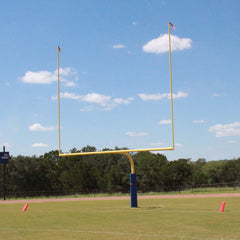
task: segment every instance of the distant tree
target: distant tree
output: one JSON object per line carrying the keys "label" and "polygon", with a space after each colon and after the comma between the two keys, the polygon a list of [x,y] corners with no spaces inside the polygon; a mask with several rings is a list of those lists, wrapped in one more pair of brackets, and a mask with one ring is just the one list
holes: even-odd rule
{"label": "distant tree", "polygon": [[43,183],[42,185],[43,178],[41,166],[41,159],[35,156],[29,157],[19,155],[19,156],[12,158],[12,160],[9,166],[9,181],[12,185],[12,188],[22,192],[27,191],[41,191],[45,189],[45,187]]}
{"label": "distant tree", "polygon": [[[85,155],[77,156],[59,157],[58,150],[47,152],[41,156],[24,156],[10,157],[10,163],[6,166],[7,188],[7,193],[14,192],[28,192],[37,195],[41,192],[69,191],[86,193],[93,190],[101,192],[129,192],[129,175],[131,171],[129,160],[124,154],[117,154]],[[138,191],[164,191],[177,190],[180,186],[225,183],[240,181],[240,158],[230,160],[206,161],[203,157],[194,162],[189,159],[180,159],[173,161],[168,161],[166,156],[158,153],[146,152],[139,152],[131,155],[134,161],[137,178]],[[95,152],[98,150],[93,146],[88,145],[80,150],[73,148],[69,151],[72,153],[85,152]],[[2,189],[3,183],[3,177],[2,175],[3,165],[0,165],[0,189]],[[128,148],[115,147],[114,150],[120,150]],[[111,149],[106,148],[102,151],[110,151]]]}
{"label": "distant tree", "polygon": [[59,162],[60,158],[58,152],[58,150],[54,150],[56,151],[51,151],[47,153],[46,153],[42,156],[40,156],[40,172],[41,183],[45,191],[58,190],[61,188],[61,185],[58,178],[59,178]]}
{"label": "distant tree", "polygon": [[84,152],[96,152],[96,148],[92,146],[88,145],[85,147],[83,147],[81,151]]}
{"label": "distant tree", "polygon": [[207,182],[207,177],[203,170],[203,168],[206,164],[206,160],[207,159],[201,158],[196,161],[192,163],[192,185],[197,185],[206,184]]}
{"label": "distant tree", "polygon": [[231,160],[225,161],[223,165],[222,166],[221,178],[223,182],[229,182],[240,181],[240,158],[236,160]]}
{"label": "distant tree", "polygon": [[140,153],[136,153],[133,157],[136,164],[136,171],[137,175],[138,189],[144,191],[149,191],[153,190],[157,191],[161,190],[164,186],[164,181],[165,177],[164,172],[164,167],[167,163],[167,160],[165,156],[160,154],[156,154],[149,152],[138,152]]}
{"label": "distant tree", "polygon": [[223,182],[222,175],[223,165],[224,165],[223,161],[209,161],[204,165],[202,169],[207,178],[207,182],[208,184],[221,183]]}
{"label": "distant tree", "polygon": [[191,185],[192,175],[192,169],[190,159],[180,159],[173,161],[169,161],[167,165],[165,166],[164,170],[166,178],[165,179],[165,188],[169,190],[175,190],[180,186],[184,186]]}

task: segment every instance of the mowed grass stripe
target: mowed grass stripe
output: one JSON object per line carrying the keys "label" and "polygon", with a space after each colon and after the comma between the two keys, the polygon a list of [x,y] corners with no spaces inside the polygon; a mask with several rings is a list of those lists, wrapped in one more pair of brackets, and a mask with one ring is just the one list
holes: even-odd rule
{"label": "mowed grass stripe", "polygon": [[[139,208],[130,208],[129,200],[119,200],[67,202],[30,203],[27,212],[22,211],[24,204],[0,204],[0,210],[1,214],[0,223],[0,239],[22,239],[26,240],[35,239],[82,239],[86,240],[99,239],[109,240],[112,239],[149,239],[153,238],[162,239],[182,239],[231,240],[240,239],[240,197],[229,197],[225,199],[216,197],[212,198],[168,199],[139,199]],[[225,213],[219,213],[222,201],[226,202]]]}
{"label": "mowed grass stripe", "polygon": [[[213,238],[191,237],[182,236],[170,235],[166,235],[154,234],[156,235],[150,234],[141,234],[129,233],[111,232],[107,232],[91,231],[73,230],[66,230],[68,229],[62,230],[44,229],[10,229],[12,228],[4,229],[0,228],[0,230],[5,231],[23,231],[42,232],[63,232],[80,233],[99,234],[100,234],[121,235],[126,236],[147,237],[164,239],[168,238],[181,239],[193,239],[200,240],[198,239],[211,240],[219,240],[219,238]],[[236,239],[222,238],[220,239],[223,240],[238,240]]]}

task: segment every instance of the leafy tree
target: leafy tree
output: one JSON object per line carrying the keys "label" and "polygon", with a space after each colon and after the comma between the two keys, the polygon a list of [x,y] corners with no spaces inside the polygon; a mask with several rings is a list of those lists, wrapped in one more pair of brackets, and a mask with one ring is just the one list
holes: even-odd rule
{"label": "leafy tree", "polygon": [[165,187],[168,187],[165,189],[172,190],[177,190],[177,187],[182,186],[186,186],[191,184],[192,174],[192,168],[190,163],[190,159],[180,159],[173,161],[169,161],[165,167],[164,170],[166,178],[165,181]]}
{"label": "leafy tree", "polygon": [[[57,149],[38,157],[36,156],[24,156],[10,157],[10,163],[6,166],[7,186],[7,193],[14,192],[26,192],[38,195],[42,192],[52,192],[69,191],[86,193],[94,189],[100,192],[129,192],[129,175],[131,170],[128,158],[123,154],[83,155],[79,156],[59,157]],[[240,181],[240,158],[229,160],[213,161],[207,162],[205,159],[201,158],[194,162],[189,159],[180,159],[173,161],[168,161],[165,155],[148,152],[138,152],[140,153],[131,154],[134,162],[137,176],[138,187],[138,191],[148,191],[177,190],[179,186],[185,187],[189,185],[213,184],[224,183],[230,184],[230,182]],[[70,150],[71,153],[84,152],[97,152],[95,147],[88,145],[80,150],[76,148]],[[2,189],[3,185],[2,176],[3,165],[0,165],[0,188]],[[127,149],[115,147],[114,150]],[[112,150],[105,148],[104,151]]]}
{"label": "leafy tree", "polygon": [[234,160],[224,161],[224,164],[222,166],[222,170],[221,174],[222,176],[221,178],[223,182],[230,182],[239,181],[240,179],[240,157],[238,160]]}
{"label": "leafy tree", "polygon": [[207,182],[208,184],[221,183],[223,181],[222,178],[222,173],[223,161],[210,161],[205,164],[202,169],[204,174],[205,174],[207,178]]}
{"label": "leafy tree", "polygon": [[197,185],[206,184],[207,182],[207,177],[203,170],[203,168],[206,164],[206,159],[202,158],[201,158],[196,161],[197,162],[192,163],[192,185]]}
{"label": "leafy tree", "polygon": [[136,171],[137,175],[138,189],[140,189],[143,191],[157,190],[155,191],[161,190],[161,188],[163,188],[165,176],[164,174],[163,167],[167,164],[167,160],[165,156],[160,154],[156,154],[149,152],[140,152],[134,155],[134,160],[136,164]]}
{"label": "leafy tree", "polygon": [[88,145],[87,146],[82,148],[82,152],[96,152],[96,148],[92,146]]}

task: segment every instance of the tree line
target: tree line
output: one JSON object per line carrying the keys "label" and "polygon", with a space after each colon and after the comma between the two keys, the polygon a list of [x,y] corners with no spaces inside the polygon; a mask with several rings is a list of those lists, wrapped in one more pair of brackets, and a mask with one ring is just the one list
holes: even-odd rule
{"label": "tree line", "polygon": [[[125,155],[121,154],[86,155],[63,157],[58,157],[58,151],[54,150],[39,156],[22,156],[10,157],[10,163],[6,165],[6,194],[19,196],[24,193],[34,196],[42,195],[55,195],[73,193],[106,192],[110,193],[117,192],[129,192],[129,175],[131,171],[129,160]],[[218,184],[235,182],[240,181],[240,158],[230,160],[208,161],[202,158],[195,161],[183,158],[172,161],[168,161],[165,155],[159,153],[145,152],[131,154],[134,162],[137,179],[137,187],[138,191],[177,191],[179,187],[196,186],[201,186],[205,184]],[[87,146],[79,150],[74,148],[69,152],[95,152],[96,148],[92,146]],[[3,194],[3,166],[1,163],[0,168],[0,194]],[[117,146],[114,150],[120,150]],[[106,151],[112,149],[102,149]]]}

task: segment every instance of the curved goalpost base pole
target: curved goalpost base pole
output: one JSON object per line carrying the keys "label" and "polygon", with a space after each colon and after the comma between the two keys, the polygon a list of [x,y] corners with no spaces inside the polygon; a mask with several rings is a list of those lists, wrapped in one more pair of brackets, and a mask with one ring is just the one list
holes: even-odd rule
{"label": "curved goalpost base pole", "polygon": [[130,177],[130,189],[131,201],[131,205],[132,209],[134,207],[138,207],[137,200],[137,183],[136,176],[135,172],[133,175],[131,172]]}
{"label": "curved goalpost base pole", "polygon": [[130,154],[128,153],[124,153],[128,158],[130,162],[131,166],[130,181],[130,193],[131,201],[131,205],[132,209],[134,207],[138,207],[137,202],[137,183],[135,171],[134,164],[133,160]]}

